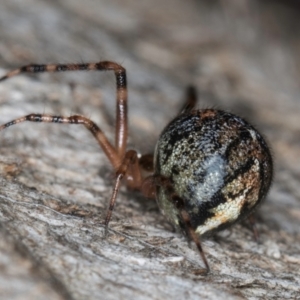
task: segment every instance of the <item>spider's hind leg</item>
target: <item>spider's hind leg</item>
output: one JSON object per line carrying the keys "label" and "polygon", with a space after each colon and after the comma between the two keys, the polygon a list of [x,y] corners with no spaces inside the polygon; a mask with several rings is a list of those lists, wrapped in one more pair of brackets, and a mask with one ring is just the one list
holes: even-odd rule
{"label": "spider's hind leg", "polygon": [[197,92],[195,87],[191,85],[186,88],[185,97],[184,102],[179,112],[179,114],[184,113],[186,113],[194,109],[197,103],[198,99],[198,97]]}
{"label": "spider's hind leg", "polygon": [[174,189],[170,179],[160,175],[150,176],[147,180],[153,182],[156,186],[160,186],[164,188],[169,196],[168,199],[174,205],[178,212],[179,220],[184,230],[187,235],[195,244],[202,259],[205,266],[205,274],[209,272],[210,268],[203,249],[201,243],[200,237],[195,231],[192,225],[190,216],[185,207],[184,200],[178,196]]}

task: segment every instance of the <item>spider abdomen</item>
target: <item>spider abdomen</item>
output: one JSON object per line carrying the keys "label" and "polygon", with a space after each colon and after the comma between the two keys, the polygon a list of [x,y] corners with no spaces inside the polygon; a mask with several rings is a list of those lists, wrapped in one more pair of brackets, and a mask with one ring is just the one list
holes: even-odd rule
{"label": "spider abdomen", "polygon": [[[185,210],[189,214],[191,225],[199,235],[204,235],[226,227],[250,214],[266,195],[269,189],[272,178],[272,158],[266,142],[257,130],[243,119],[227,112],[212,109],[196,110],[179,115],[164,129],[157,143],[155,154],[155,174],[167,178],[172,187],[174,193],[183,200]],[[173,202],[170,190],[163,186],[157,186],[157,201],[160,208],[170,221],[177,226],[183,226],[178,210]]]}

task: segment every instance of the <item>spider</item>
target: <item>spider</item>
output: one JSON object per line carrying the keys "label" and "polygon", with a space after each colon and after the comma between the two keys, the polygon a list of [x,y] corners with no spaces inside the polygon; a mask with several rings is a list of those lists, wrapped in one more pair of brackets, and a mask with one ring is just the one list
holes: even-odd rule
{"label": "spider", "polygon": [[259,132],[245,120],[235,115],[221,110],[211,109],[195,109],[197,98],[195,88],[189,87],[184,105],[178,115],[168,124],[159,137],[154,153],[150,155],[140,155],[134,150],[127,150],[128,125],[126,69],[113,61],[101,61],[96,63],[68,64],[31,64],[12,71],[0,78],[3,81],[21,73],[29,73],[75,71],[91,70],[102,71],[113,71],[116,78],[116,115],[115,140],[112,144],[99,127],[91,120],[81,115],[61,116],[34,113],[13,120],[0,126],[1,130],[25,121],[71,124],[82,124],[91,132],[104,152],[116,173],[116,177],[112,194],[104,222],[106,233],[110,221],[121,182],[125,181],[128,188],[140,191],[145,196],[149,198],[156,198],[160,210],[175,227],[181,229],[196,245],[205,266],[204,272],[209,272],[209,265],[200,242],[200,237],[207,235],[227,227],[251,214],[257,206],[265,197],[269,189],[272,179],[273,168],[271,154],[266,142]]}

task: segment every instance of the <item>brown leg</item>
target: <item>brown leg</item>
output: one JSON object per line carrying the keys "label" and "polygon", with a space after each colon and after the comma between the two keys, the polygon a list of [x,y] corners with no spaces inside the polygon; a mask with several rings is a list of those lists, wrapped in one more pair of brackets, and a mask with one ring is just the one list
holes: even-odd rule
{"label": "brown leg", "polygon": [[47,115],[45,114],[29,114],[29,115],[13,120],[7,123],[0,126],[0,131],[9,127],[13,125],[27,121],[34,122],[60,123],[67,124],[81,124],[85,126],[94,136],[115,169],[119,169],[118,168],[121,162],[119,157],[115,149],[107,139],[101,129],[92,121],[85,117],[79,115],[75,115],[68,117]]}
{"label": "brown leg", "polygon": [[197,92],[194,86],[188,86],[186,90],[186,96],[185,101],[180,111],[180,115],[182,113],[184,113],[191,111],[194,108],[196,104],[198,99],[197,98]]}
{"label": "brown leg", "polygon": [[157,175],[152,177],[153,178],[153,182],[155,185],[164,187],[168,194],[169,194],[169,198],[168,198],[174,205],[177,209],[179,214],[179,218],[180,218],[184,227],[185,232],[196,245],[200,255],[204,263],[206,269],[205,272],[209,272],[210,269],[202,247],[199,235],[197,234],[196,233],[192,226],[190,218],[188,212],[186,211],[184,202],[182,198],[178,196],[174,190],[172,185],[169,179],[165,177]]}
{"label": "brown leg", "polygon": [[139,169],[141,173],[143,178],[145,178],[142,182],[140,189],[141,193],[147,198],[155,200],[156,198],[156,186],[154,181],[154,177],[152,175],[154,171],[154,159],[153,154],[144,154],[146,155],[142,155],[139,159]]}
{"label": "brown leg", "polygon": [[[139,162],[136,151],[134,151],[135,155],[135,156],[130,165],[129,164],[129,169],[126,175],[126,180],[127,188],[134,190],[139,190],[141,189],[142,181],[143,181],[142,178],[141,170],[139,164]],[[129,150],[127,153],[130,152]]]}
{"label": "brown leg", "polygon": [[[108,227],[112,214],[114,208],[117,195],[120,187],[121,181],[124,177],[124,176],[128,177],[132,177],[134,175],[137,177],[136,181],[134,177],[132,183],[134,183],[140,180],[140,185],[141,183],[141,177],[139,173],[138,175],[138,163],[137,152],[133,150],[130,150],[126,152],[126,153],[122,163],[116,173],[117,178],[116,179],[114,187],[112,196],[110,200],[109,206],[104,223],[105,227],[105,236],[107,233]],[[134,168],[134,174],[131,174],[130,173]]]}
{"label": "brown leg", "polygon": [[197,248],[204,263],[206,268],[206,272],[210,272],[210,268],[207,260],[203,250],[199,236],[197,235],[195,231],[192,227],[190,220],[190,218],[186,210],[185,209],[181,209],[180,212],[182,219],[186,227],[186,231],[191,240],[195,243]]}
{"label": "brown leg", "polygon": [[1,77],[0,81],[2,81],[22,73],[31,73],[52,72],[75,71],[84,71],[89,70],[102,71],[106,71],[110,70],[114,71],[116,79],[117,93],[116,123],[115,146],[117,154],[122,158],[124,156],[126,149],[127,137],[128,133],[127,114],[127,94],[126,71],[122,66],[114,62],[108,61],[101,61],[103,62],[93,63],[69,64],[30,64],[14,70]]}

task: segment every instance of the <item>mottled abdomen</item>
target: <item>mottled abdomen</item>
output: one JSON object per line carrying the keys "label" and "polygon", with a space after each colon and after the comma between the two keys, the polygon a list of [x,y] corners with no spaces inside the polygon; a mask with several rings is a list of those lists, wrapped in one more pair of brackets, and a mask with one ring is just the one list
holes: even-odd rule
{"label": "mottled abdomen", "polygon": [[[183,199],[185,209],[190,216],[192,227],[201,235],[210,233],[216,230],[220,230],[245,217],[261,202],[268,192],[272,178],[272,158],[267,145],[260,133],[242,118],[226,112],[212,109],[194,111],[180,115],[171,122],[162,133],[157,144],[155,154],[155,174],[169,179],[169,183],[173,186],[173,193]],[[157,189],[157,201],[160,208],[170,221],[177,226],[183,226],[178,210],[172,202],[171,190],[160,185]]]}

